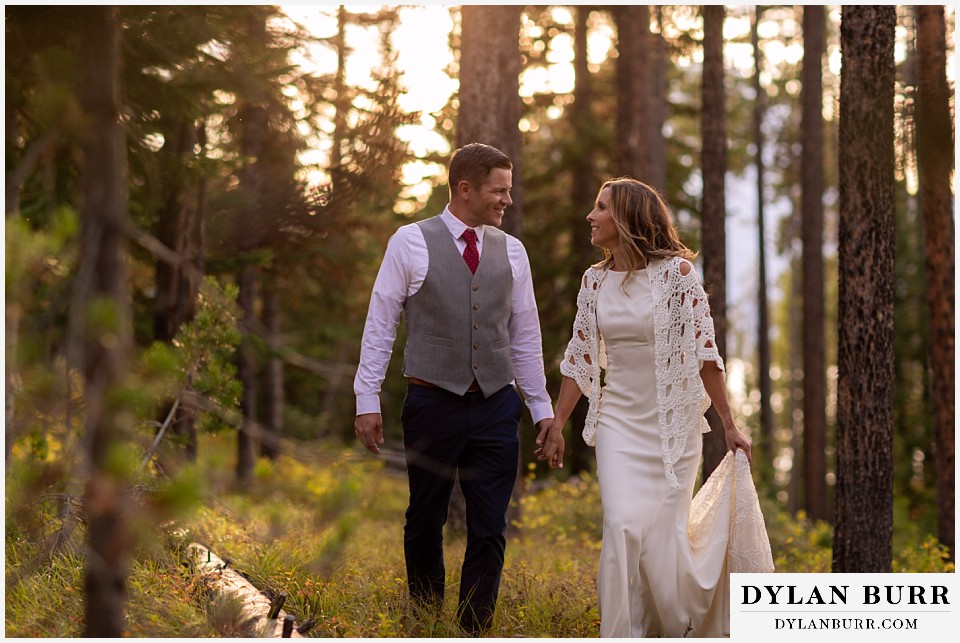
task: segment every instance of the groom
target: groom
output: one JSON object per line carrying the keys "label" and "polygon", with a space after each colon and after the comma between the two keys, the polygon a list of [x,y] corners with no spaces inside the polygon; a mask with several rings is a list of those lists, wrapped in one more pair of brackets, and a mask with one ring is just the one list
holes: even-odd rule
{"label": "groom", "polygon": [[373,454],[384,441],[379,395],[391,354],[401,313],[408,325],[403,367],[408,387],[401,414],[410,495],[404,527],[404,546],[409,592],[416,603],[440,607],[445,587],[442,531],[456,474],[466,501],[467,545],[462,568],[457,618],[466,633],[479,636],[492,622],[504,560],[507,509],[516,477],[519,452],[518,424],[523,409],[517,385],[539,429],[546,426],[553,415],[551,400],[546,390],[540,329],[528,257],[521,241],[497,229],[511,200],[512,162],[496,148],[474,142],[453,152],[448,174],[450,201],[442,214],[400,227],[390,240],[372,291],[354,387],[357,399],[356,435]]}

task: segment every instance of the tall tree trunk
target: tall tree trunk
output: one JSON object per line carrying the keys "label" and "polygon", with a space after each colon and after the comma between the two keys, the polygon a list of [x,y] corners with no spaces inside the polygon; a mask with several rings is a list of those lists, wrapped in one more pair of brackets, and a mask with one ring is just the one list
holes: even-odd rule
{"label": "tall tree trunk", "polygon": [[[798,416],[802,409],[802,380],[796,376],[801,371],[803,358],[802,343],[803,331],[802,324],[802,308],[801,295],[803,286],[802,265],[802,254],[791,248],[792,240],[800,238],[802,224],[800,211],[796,210],[790,215],[790,240],[785,244],[789,249],[790,290],[787,306],[789,311],[788,332],[788,364],[783,381],[788,393],[784,402],[788,419],[783,423],[790,427],[791,445],[801,445],[803,438],[803,422]],[[796,475],[791,475],[790,482],[788,487],[790,512],[795,513],[799,508],[800,472],[796,470]],[[802,449],[796,448],[792,453],[799,454]]]}
{"label": "tall tree trunk", "polygon": [[667,161],[666,140],[663,134],[663,130],[667,114],[667,66],[669,62],[665,39],[662,34],[663,16],[663,5],[655,5],[655,12],[658,31],[650,34],[651,42],[651,59],[652,71],[651,88],[647,96],[651,106],[649,117],[650,125],[650,137],[646,145],[650,161],[648,183],[663,195],[667,196]]}
{"label": "tall tree trunk", "polygon": [[955,453],[954,274],[955,268],[953,202],[950,187],[950,177],[953,170],[954,134],[951,124],[949,106],[949,87],[946,80],[946,30],[943,6],[916,6],[915,10],[917,23],[916,44],[920,62],[920,73],[916,123],[920,204],[925,222],[927,296],[929,311],[933,405],[936,428],[938,534],[940,542],[949,548],[951,560],[955,560]]}
{"label": "tall tree trunk", "polygon": [[255,303],[257,278],[257,269],[252,265],[245,265],[241,270],[239,281],[238,303],[243,315],[241,325],[243,336],[238,352],[238,376],[242,387],[241,402],[242,424],[238,434],[238,458],[236,468],[237,479],[240,485],[245,486],[251,482],[253,470],[256,461],[258,428],[257,413],[256,363],[253,353],[252,339],[255,322]]}
{"label": "tall tree trunk", "polygon": [[279,443],[283,429],[284,402],[283,361],[277,350],[281,341],[281,317],[275,275],[270,275],[265,280],[262,294],[263,308],[262,312],[263,324],[271,350],[270,356],[267,361],[264,380],[265,388],[263,399],[264,406],[260,448],[261,454],[273,460],[279,455]]}
{"label": "tall tree trunk", "polygon": [[774,443],[772,411],[770,402],[771,388],[770,374],[769,311],[767,292],[766,249],[764,203],[764,177],[765,167],[763,158],[764,144],[762,126],[764,115],[764,92],[760,80],[762,64],[758,32],[758,26],[762,11],[761,6],[755,6],[751,30],[751,37],[754,55],[754,72],[753,83],[755,92],[754,115],[754,136],[756,148],[755,162],[757,174],[758,267],[758,377],[760,396],[760,419],[759,444],[762,457],[762,466],[757,469],[767,475],[774,458]]}
{"label": "tall tree trunk", "polygon": [[839,153],[839,262],[837,470],[835,529],[833,547],[833,572],[890,572],[892,553],[893,465],[892,461],[894,350],[893,306],[894,294],[894,141],[893,119],[895,74],[894,55],[895,6],[843,6],[841,17],[841,51],[843,58],[841,74]]}
{"label": "tall tree trunk", "polygon": [[[158,258],[156,265],[156,296],[154,314],[154,337],[156,341],[172,342],[182,325],[195,317],[200,282],[199,251],[197,234],[200,203],[192,203],[187,197],[188,182],[192,175],[186,170],[193,158],[198,132],[196,124],[187,119],[178,119],[168,125],[165,135],[164,157],[167,162],[164,181],[165,204],[161,210],[157,227],[157,239],[181,257],[182,264],[173,264]],[[195,461],[197,452],[195,405],[181,403],[177,408],[170,428],[188,461]],[[170,406],[169,402],[158,415],[163,419],[169,414]],[[176,461],[176,456],[169,454]]]}
{"label": "tall tree trunk", "polygon": [[[492,145],[507,155],[513,163],[511,196],[514,202],[507,209],[500,227],[503,231],[522,239],[523,212],[522,203],[523,189],[519,121],[522,107],[519,95],[519,76],[521,69],[521,56],[518,38],[522,5],[464,5],[461,9],[461,31],[459,107],[456,135],[456,148],[474,142]],[[457,483],[448,514],[448,525],[457,532],[465,529],[465,502]],[[522,493],[524,476],[521,450],[517,465],[518,473],[508,516],[508,525],[514,525],[519,517],[519,498]]]}
{"label": "tall tree trunk", "polygon": [[337,12],[337,31],[332,41],[337,58],[337,66],[334,78],[334,89],[336,96],[334,107],[333,123],[334,127],[332,137],[330,157],[330,173],[334,194],[342,182],[346,171],[342,166],[342,149],[345,142],[347,128],[346,119],[351,107],[350,98],[347,94],[346,85],[346,60],[348,56],[346,41],[346,31],[348,19],[346,5],[339,5]]}
{"label": "tall tree trunk", "polygon": [[[238,437],[237,479],[244,486],[250,482],[257,452],[256,367],[252,336],[255,328],[255,303],[257,283],[257,267],[247,262],[240,270],[238,302],[243,313],[242,331],[244,335],[238,354],[238,373],[243,389],[241,404],[243,418]],[[238,172],[240,187],[247,201],[244,212],[250,224],[260,224],[263,219],[264,169],[263,153],[264,141],[267,134],[267,113],[264,92],[254,81],[253,87],[243,98],[243,104],[240,110],[241,132],[241,149],[244,157],[252,160]],[[267,32],[265,18],[255,11],[246,17],[245,32],[253,48],[266,50]],[[252,250],[260,244],[259,234],[247,234],[241,237],[239,247],[242,252]]]}
{"label": "tall tree trunk", "polygon": [[161,260],[157,260],[156,271],[157,290],[154,313],[154,339],[170,342],[182,325],[192,319],[196,311],[196,295],[199,285],[199,279],[194,270],[193,223],[196,211],[186,199],[188,175],[185,169],[192,157],[196,139],[196,128],[188,119],[178,119],[166,128],[163,152],[167,162],[163,183],[165,202],[160,212],[157,227],[157,239],[183,258],[183,263],[178,265]]}
{"label": "tall tree trunk", "polygon": [[113,452],[128,436],[121,435],[129,412],[120,406],[115,393],[128,372],[132,338],[124,229],[127,224],[125,143],[119,117],[120,35],[114,7],[96,6],[74,12],[81,43],[81,102],[88,123],[82,148],[83,158],[81,224],[81,266],[73,315],[80,318],[83,374],[85,381],[85,437],[88,459],[88,480],[83,505],[90,540],[86,560],[84,637],[117,637],[123,634],[128,560],[132,546],[129,512],[128,481],[109,463]]}
{"label": "tall tree trunk", "polygon": [[[571,284],[578,285],[584,270],[595,260],[597,252],[590,242],[585,216],[592,208],[599,186],[595,169],[596,161],[594,139],[595,125],[591,112],[594,93],[587,58],[588,17],[592,8],[584,6],[576,6],[575,11],[576,24],[574,50],[574,64],[575,74],[574,101],[570,109],[571,123],[576,132],[575,158],[573,164],[571,187],[571,200],[574,206],[570,223],[573,257],[570,269]],[[570,457],[568,461],[571,475],[590,469],[594,461],[592,450],[580,437],[588,409],[586,398],[581,398],[571,415]]]}
{"label": "tall tree trunk", "polygon": [[617,166],[619,174],[647,182],[651,172],[646,143],[651,119],[650,108],[653,103],[646,98],[652,86],[653,72],[650,53],[650,8],[646,5],[622,5],[614,8],[613,14],[617,24]]}
{"label": "tall tree trunk", "polygon": [[522,107],[519,95],[519,76],[521,69],[521,57],[518,38],[522,6],[466,5],[461,8],[461,32],[459,108],[456,136],[457,148],[476,141],[497,147],[510,158],[513,164],[513,203],[506,211],[501,227],[505,232],[522,238],[522,193],[521,138],[518,126]]}
{"label": "tall tree trunk", "polygon": [[826,481],[826,383],[824,333],[823,202],[824,182],[824,130],[822,112],[822,57],[825,50],[825,10],[823,6],[805,5],[803,11],[803,30],[804,56],[802,69],[801,172],[802,299],[803,393],[803,470],[805,509],[813,520],[830,520]]}
{"label": "tall tree trunk", "polygon": [[655,167],[655,149],[649,142],[658,139],[662,142],[662,123],[658,123],[656,106],[658,98],[655,91],[655,66],[653,39],[649,29],[650,21],[649,5],[625,5],[614,7],[614,14],[618,32],[617,47],[618,53],[616,71],[617,119],[617,166],[620,174],[632,177],[651,185],[662,192],[666,187],[655,183],[661,183],[661,175],[666,172]]}
{"label": "tall tree trunk", "polygon": [[[716,343],[721,356],[725,361],[726,308],[725,212],[726,134],[725,100],[723,58],[723,37],[724,7],[720,5],[702,6],[704,26],[704,53],[702,95],[702,168],[703,180],[702,215],[702,251],[705,288],[708,296],[716,333]],[[703,448],[703,475],[704,481],[724,457],[726,449],[722,424],[716,410],[711,406],[706,415],[712,431],[704,435]]]}

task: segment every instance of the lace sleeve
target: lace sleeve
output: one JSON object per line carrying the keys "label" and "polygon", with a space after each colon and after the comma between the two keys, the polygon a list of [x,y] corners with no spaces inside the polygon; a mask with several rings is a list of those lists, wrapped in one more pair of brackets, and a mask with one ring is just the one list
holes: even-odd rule
{"label": "lace sleeve", "polygon": [[714,361],[720,370],[725,372],[725,367],[716,344],[714,323],[710,313],[708,299],[695,269],[691,265],[691,269],[687,275],[681,275],[680,282],[684,296],[691,298],[698,364],[701,369],[704,361]]}
{"label": "lace sleeve", "polygon": [[584,395],[589,396],[596,378],[598,363],[595,320],[596,289],[600,286],[595,279],[591,279],[590,270],[584,276],[577,299],[577,312],[573,325],[572,336],[567,346],[560,368],[562,374],[575,380]]}

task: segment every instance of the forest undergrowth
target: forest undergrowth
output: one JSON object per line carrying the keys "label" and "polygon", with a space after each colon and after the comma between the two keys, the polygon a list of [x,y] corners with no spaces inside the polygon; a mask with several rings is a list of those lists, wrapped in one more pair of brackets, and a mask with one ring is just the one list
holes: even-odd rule
{"label": "forest undergrowth", "polygon": [[[445,542],[447,593],[441,613],[422,613],[408,604],[402,549],[402,527],[406,498],[405,474],[352,448],[298,444],[295,454],[258,462],[250,489],[238,490],[232,481],[232,439],[224,434],[202,438],[194,474],[182,477],[180,514],[161,523],[135,522],[136,549],[129,568],[126,635],[136,637],[240,637],[236,604],[211,599],[201,579],[191,572],[185,549],[193,541],[208,546],[268,596],[286,593],[285,611],[295,616],[298,624],[312,622],[308,637],[456,637],[454,615],[465,537],[447,532]],[[599,491],[594,477],[587,474],[564,481],[536,477],[530,470],[519,514],[508,543],[499,603],[490,637],[597,637],[599,621],[595,581],[602,525]],[[32,501],[29,517],[16,501],[17,485],[8,468],[5,543],[5,635],[11,637],[79,637],[83,618],[84,531],[82,521],[62,532],[57,553],[50,555],[53,539],[72,515],[60,498],[41,497]],[[829,572],[831,557],[831,526],[784,513],[772,501],[762,500],[777,572]],[[893,571],[929,572],[954,571],[934,538],[912,531],[908,526],[895,532]]]}

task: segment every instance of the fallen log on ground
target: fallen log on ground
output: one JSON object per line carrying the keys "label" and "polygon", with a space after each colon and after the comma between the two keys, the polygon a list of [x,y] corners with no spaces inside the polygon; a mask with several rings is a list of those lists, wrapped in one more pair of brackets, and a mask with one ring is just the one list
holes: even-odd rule
{"label": "fallen log on ground", "polygon": [[205,546],[198,543],[191,543],[187,548],[193,562],[195,570],[207,580],[214,595],[229,597],[239,602],[241,606],[242,622],[240,626],[250,637],[282,638],[304,638],[293,626],[293,616],[278,608],[278,603],[271,604],[270,600],[245,578]]}

